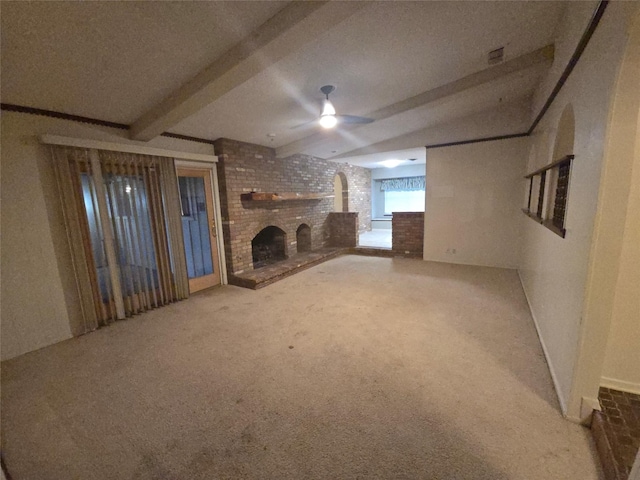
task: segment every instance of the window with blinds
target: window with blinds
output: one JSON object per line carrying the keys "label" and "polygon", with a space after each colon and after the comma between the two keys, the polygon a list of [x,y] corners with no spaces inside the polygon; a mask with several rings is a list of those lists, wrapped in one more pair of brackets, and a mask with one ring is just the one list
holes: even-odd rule
{"label": "window with blinds", "polygon": [[101,325],[188,297],[188,289],[180,217],[180,205],[173,159],[155,156],[67,147],[52,147],[55,169],[83,308],[84,330],[89,331]]}
{"label": "window with blinds", "polygon": [[425,206],[425,190],[426,184],[424,175],[420,176],[404,177],[374,180],[375,184],[376,190],[381,192],[378,202],[374,200],[373,211],[374,217],[391,216],[393,212],[424,212]]}

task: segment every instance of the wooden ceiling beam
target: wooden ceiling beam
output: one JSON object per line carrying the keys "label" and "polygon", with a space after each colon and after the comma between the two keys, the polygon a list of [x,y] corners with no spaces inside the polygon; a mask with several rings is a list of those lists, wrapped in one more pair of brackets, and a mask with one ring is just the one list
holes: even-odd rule
{"label": "wooden ceiling beam", "polygon": [[[470,89],[493,81],[544,62],[552,62],[554,55],[554,45],[548,45],[539,49],[469,75],[452,82],[427,91],[364,115],[375,120],[383,120],[423,106]],[[319,132],[282,146],[276,149],[276,155],[281,158],[297,153],[303,152],[307,149],[322,144],[332,132]],[[349,129],[350,134],[370,128],[371,124],[367,124]],[[349,152],[342,152],[342,156]]]}
{"label": "wooden ceiling beam", "polygon": [[296,51],[336,25],[366,6],[368,2],[316,1],[293,1],[198,74],[136,120],[131,127],[131,139],[148,141],[176,125],[288,55]]}

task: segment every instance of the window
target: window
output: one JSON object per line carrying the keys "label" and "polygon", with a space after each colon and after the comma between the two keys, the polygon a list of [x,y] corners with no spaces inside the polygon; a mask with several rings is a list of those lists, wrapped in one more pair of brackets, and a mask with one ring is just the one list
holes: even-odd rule
{"label": "window", "polygon": [[376,180],[376,189],[379,200],[374,202],[374,217],[389,216],[394,212],[424,212],[425,206],[425,176],[415,176],[413,177],[404,177]]}
{"label": "window", "polygon": [[556,189],[553,214],[552,219],[553,224],[560,229],[564,229],[564,223],[565,219],[566,207],[571,161],[570,159],[559,165],[556,184]]}
{"label": "window", "polygon": [[390,215],[394,212],[424,212],[425,208],[425,189],[420,190],[410,191],[384,191],[384,215]]}

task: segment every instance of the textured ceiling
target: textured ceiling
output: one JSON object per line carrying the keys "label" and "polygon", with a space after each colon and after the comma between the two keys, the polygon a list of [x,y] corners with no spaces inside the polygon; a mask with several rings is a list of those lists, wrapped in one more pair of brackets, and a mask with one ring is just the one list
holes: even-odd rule
{"label": "textured ceiling", "polygon": [[120,1],[116,2],[82,1],[26,2],[2,2],[1,17],[2,65],[2,101],[125,123],[131,123],[146,110],[161,100],[247,35],[288,2],[168,2],[160,1],[138,2]]}
{"label": "textured ceiling", "polygon": [[[365,115],[488,68],[487,52],[504,45],[505,61],[528,53],[553,42],[555,28],[563,12],[563,2],[369,2],[357,12],[325,29],[311,40],[280,59],[264,58],[264,68],[209,104],[202,104],[198,112],[168,128],[171,132],[211,139],[226,137],[280,148],[320,131],[312,121],[318,116],[322,98],[319,88],[328,83],[337,87],[331,98],[339,114]],[[2,2],[2,101],[129,124],[173,93],[288,4],[285,2]],[[347,155],[352,151],[414,132],[514,100],[528,98],[548,65],[540,64],[368,125],[340,129],[313,145],[305,145],[299,151],[327,158]]]}
{"label": "textured ceiling", "polygon": [[394,168],[392,167],[387,167],[380,163],[389,160],[401,160],[397,166],[426,164],[426,152],[425,148],[414,148],[412,149],[394,150],[359,156],[348,157],[334,160],[338,162],[361,166],[366,168],[375,169],[382,168],[380,169]]}

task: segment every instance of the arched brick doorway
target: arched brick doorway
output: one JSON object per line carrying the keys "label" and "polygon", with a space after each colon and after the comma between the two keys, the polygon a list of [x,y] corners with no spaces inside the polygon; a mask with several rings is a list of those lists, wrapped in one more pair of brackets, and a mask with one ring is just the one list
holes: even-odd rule
{"label": "arched brick doorway", "polygon": [[348,184],[346,175],[342,172],[338,172],[334,178],[334,212],[349,212],[349,205]]}

